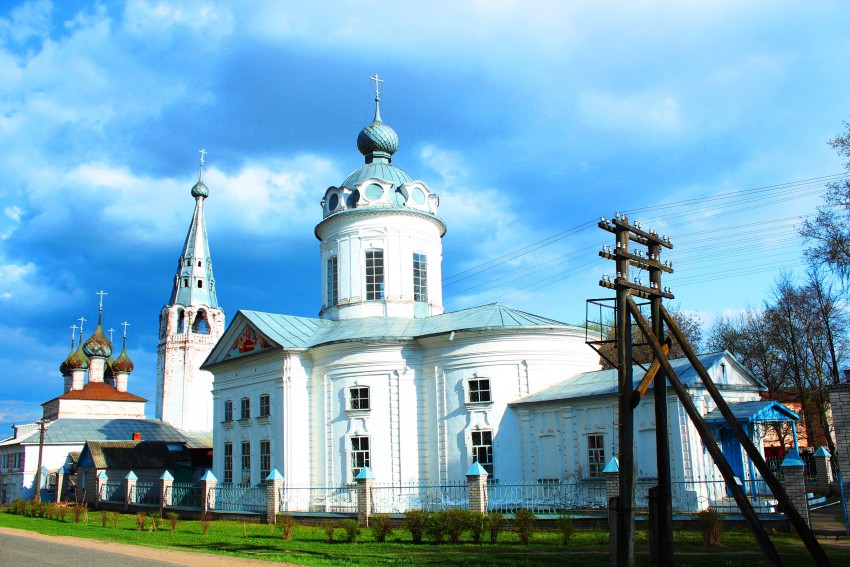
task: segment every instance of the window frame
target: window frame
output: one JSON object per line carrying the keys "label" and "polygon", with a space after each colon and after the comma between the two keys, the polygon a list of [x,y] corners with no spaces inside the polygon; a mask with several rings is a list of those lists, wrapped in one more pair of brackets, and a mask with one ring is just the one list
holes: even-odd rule
{"label": "window frame", "polygon": [[339,256],[335,255],[328,258],[327,263],[327,295],[326,299],[327,303],[327,307],[332,307],[338,305],[339,301],[339,280],[338,257]]}
{"label": "window frame", "polygon": [[259,398],[259,411],[258,418],[267,418],[271,416],[270,401],[270,394],[262,394]]}
{"label": "window frame", "polygon": [[[369,386],[355,385],[348,388],[348,410],[356,412],[367,412],[371,410],[371,395]],[[365,408],[364,405],[364,396],[362,395],[365,390]],[[355,396],[355,391],[358,394]]]}
{"label": "window frame", "polygon": [[223,483],[228,483],[232,484],[233,480],[233,443],[228,441],[224,443],[223,448]]}
{"label": "window frame", "polygon": [[[492,387],[491,380],[488,378],[482,378],[475,376],[475,377],[467,379],[467,403],[472,404],[493,404]],[[486,387],[481,387],[486,385]],[[486,397],[486,399],[481,398]]]}
{"label": "window frame", "polygon": [[368,249],[365,254],[365,295],[367,301],[376,301],[385,299],[385,262],[383,249]]}
{"label": "window frame", "polygon": [[229,422],[233,421],[233,401],[230,399],[224,401],[223,416],[223,422]]}
{"label": "window frame", "polygon": [[356,435],[349,438],[350,459],[351,467],[351,474],[353,480],[365,466],[371,469],[371,445],[369,436],[361,435]]}
{"label": "window frame", "polygon": [[419,252],[413,252],[413,290],[414,302],[428,303],[427,266],[427,255]]}
{"label": "window frame", "polygon": [[493,429],[479,429],[470,432],[470,444],[472,459],[473,462],[478,462],[488,473],[491,479],[494,475],[493,434]]}
{"label": "window frame", "polygon": [[260,481],[264,483],[271,473],[271,441],[268,439],[264,439],[260,441]]}
{"label": "window frame", "polygon": [[251,410],[250,406],[251,406],[249,397],[243,397],[240,402],[240,420],[249,420],[250,418]]}
{"label": "window frame", "polygon": [[598,433],[595,433],[586,435],[586,443],[588,471],[587,478],[603,478],[602,471],[606,465],[605,460],[605,438],[604,434]]}
{"label": "window frame", "polygon": [[241,484],[251,484],[251,444],[250,440],[246,441],[244,439],[241,443],[240,463],[241,461]]}

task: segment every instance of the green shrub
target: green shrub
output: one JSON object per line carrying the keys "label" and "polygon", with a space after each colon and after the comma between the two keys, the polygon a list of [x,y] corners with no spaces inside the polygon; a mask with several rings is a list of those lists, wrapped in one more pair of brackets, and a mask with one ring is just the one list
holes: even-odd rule
{"label": "green shrub", "polygon": [[705,545],[710,546],[715,546],[719,545],[720,533],[724,516],[714,508],[706,508],[708,509],[695,513],[695,519],[696,523],[702,535]]}
{"label": "green shrub", "polygon": [[113,528],[117,528],[121,516],[120,512],[113,512],[111,515],[112,522]]}
{"label": "green shrub", "polygon": [[569,546],[575,530],[574,522],[572,516],[562,515],[556,519],[556,525],[560,531],[562,536],[562,545]]}
{"label": "green shrub", "polygon": [[467,530],[470,523],[470,514],[468,510],[460,509],[450,509],[443,512],[445,527],[445,532],[448,537],[450,543],[455,545],[460,543],[463,532]]}
{"label": "green shrub", "polygon": [[338,526],[337,523],[331,520],[328,520],[321,522],[320,527],[325,533],[329,543],[334,542],[334,535],[336,530]]}
{"label": "green shrub", "polygon": [[468,514],[468,528],[471,534],[473,543],[480,544],[482,541],[481,537],[483,532],[487,529],[488,523],[488,517],[483,513],[470,511]]}
{"label": "green shrub", "polygon": [[57,513],[58,507],[59,506],[55,503],[49,503],[47,507],[47,517],[52,520],[55,519]]}
{"label": "green shrub", "polygon": [[25,515],[27,510],[27,502],[22,499],[14,499],[9,505],[8,509],[12,514],[21,515]]}
{"label": "green shrub", "polygon": [[360,527],[358,521],[354,519],[349,519],[342,522],[342,526],[346,534],[348,543],[354,543],[360,532]]}
{"label": "green shrub", "polygon": [[294,517],[288,514],[278,514],[276,517],[276,526],[280,529],[282,538],[287,541],[291,540],[291,535],[293,530],[297,523]]}
{"label": "green shrub", "polygon": [[167,514],[167,516],[170,522],[170,529],[172,533],[176,531],[176,528],[179,521],[179,515],[175,512],[171,512]]}
{"label": "green shrub", "polygon": [[499,512],[492,512],[488,514],[488,522],[490,541],[492,545],[497,543],[499,533],[504,529],[505,520],[503,514]]}
{"label": "green shrub", "polygon": [[527,546],[529,545],[530,538],[534,530],[535,515],[533,511],[523,508],[519,508],[514,515],[514,523],[522,545]]}
{"label": "green shrub", "polygon": [[382,543],[386,541],[387,537],[391,534],[393,530],[389,516],[385,514],[374,514],[369,521],[370,525],[375,541]]}
{"label": "green shrub", "polygon": [[67,504],[63,504],[59,505],[57,511],[58,517],[60,521],[64,522],[68,513],[69,513],[70,508]]}
{"label": "green shrub", "polygon": [[422,543],[423,539],[423,534],[429,519],[429,513],[423,510],[409,510],[405,512],[404,525],[407,530],[410,531],[413,543],[418,544]]}
{"label": "green shrub", "polygon": [[428,514],[428,519],[425,531],[429,538],[434,544],[438,545],[443,543],[443,539],[447,531],[448,518],[445,510],[441,510]]}

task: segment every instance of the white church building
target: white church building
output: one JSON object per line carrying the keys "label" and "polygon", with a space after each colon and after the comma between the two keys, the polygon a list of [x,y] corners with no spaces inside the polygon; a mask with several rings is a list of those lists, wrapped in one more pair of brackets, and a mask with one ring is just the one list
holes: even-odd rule
{"label": "white church building", "polygon": [[[316,318],[239,310],[202,367],[214,373],[214,474],[221,483],[259,484],[276,468],[290,484],[346,484],[365,466],[381,481],[391,483],[459,481],[476,460],[495,478],[524,481],[600,477],[605,464],[617,453],[615,372],[600,370],[599,355],[586,344],[586,329],[493,304],[447,313],[442,306],[441,272],[443,223],[439,215],[439,198],[428,186],[390,163],[399,143],[396,132],[382,121],[376,96],[375,120],[361,131],[356,144],[366,161],[338,186],[328,188],[321,202],[323,216],[315,229],[321,252],[323,304]],[[677,463],[673,468],[678,478],[708,478],[717,474],[675,398],[669,398]],[[732,401],[755,402],[763,386],[725,352],[705,360]],[[650,399],[638,408],[639,477],[654,477],[654,416]],[[691,369],[687,383],[707,415],[713,408]]]}

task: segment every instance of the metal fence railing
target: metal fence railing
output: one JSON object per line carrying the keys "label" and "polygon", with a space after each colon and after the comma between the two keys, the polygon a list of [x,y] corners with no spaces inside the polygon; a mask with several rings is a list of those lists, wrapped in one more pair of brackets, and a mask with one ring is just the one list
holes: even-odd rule
{"label": "metal fence railing", "polygon": [[184,483],[174,482],[170,488],[171,506],[185,508],[202,508],[203,504],[203,490],[201,484],[189,483]]}
{"label": "metal fence railing", "polygon": [[220,511],[266,513],[266,486],[254,486],[247,484],[220,484],[210,488],[208,497],[209,507],[214,510]]}
{"label": "metal fence railing", "polygon": [[159,506],[161,504],[160,483],[155,481],[153,482],[147,482],[137,481],[135,488],[134,502],[138,504],[151,505]]}
{"label": "metal fence railing", "polygon": [[297,485],[286,485],[279,490],[277,495],[280,510],[285,512],[324,513],[357,513],[357,486],[351,485],[295,484]]}
{"label": "metal fence railing", "polygon": [[408,483],[399,485],[385,484],[373,484],[371,493],[372,507],[372,513],[401,513],[411,509],[432,510],[442,510],[468,507],[468,494],[467,481],[444,481],[436,483]]}
{"label": "metal fence railing", "polygon": [[501,482],[489,484],[487,488],[488,500],[488,510],[509,513],[521,508],[529,509],[538,514],[556,514],[576,510],[595,510],[604,509],[607,505],[606,500],[605,483],[601,480],[589,481],[541,482]]}
{"label": "metal fence railing", "polygon": [[124,485],[125,487],[124,481],[107,481],[101,485],[102,492],[100,496],[101,500],[112,502],[124,502],[125,500]]}

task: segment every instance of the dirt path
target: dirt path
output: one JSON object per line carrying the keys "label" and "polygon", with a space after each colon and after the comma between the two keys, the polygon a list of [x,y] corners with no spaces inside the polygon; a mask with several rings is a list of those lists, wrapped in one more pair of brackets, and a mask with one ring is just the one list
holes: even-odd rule
{"label": "dirt path", "polygon": [[[39,540],[59,543],[87,549],[95,549],[142,559],[148,559],[171,563],[175,565],[195,567],[226,567],[235,565],[242,567],[267,567],[272,563],[265,561],[238,558],[227,556],[179,551],[167,549],[154,548],[66,536],[51,536],[25,530],[10,528],[0,527],[0,533],[7,534]],[[292,564],[275,563],[275,565],[286,567],[298,567]]]}

